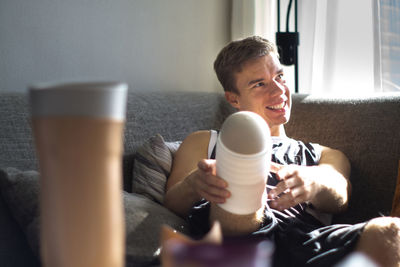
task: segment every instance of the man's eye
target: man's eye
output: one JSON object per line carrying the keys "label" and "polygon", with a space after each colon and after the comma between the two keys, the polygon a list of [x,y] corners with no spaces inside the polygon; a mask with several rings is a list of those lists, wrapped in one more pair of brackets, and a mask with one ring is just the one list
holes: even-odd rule
{"label": "man's eye", "polygon": [[281,82],[285,82],[284,74],[279,74],[276,79],[276,80]]}
{"label": "man's eye", "polygon": [[261,87],[265,85],[265,83],[261,82],[257,83],[254,87]]}

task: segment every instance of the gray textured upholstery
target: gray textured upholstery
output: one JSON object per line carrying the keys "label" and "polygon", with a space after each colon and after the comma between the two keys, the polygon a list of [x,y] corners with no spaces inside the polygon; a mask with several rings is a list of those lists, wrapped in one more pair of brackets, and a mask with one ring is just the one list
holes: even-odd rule
{"label": "gray textured upholstery", "polygon": [[389,214],[396,183],[397,171],[397,166],[400,159],[400,94],[384,94],[371,97],[327,99],[303,95],[296,95],[292,111],[292,118],[286,128],[288,135],[306,141],[313,141],[340,150],[346,154],[352,165],[351,179],[353,190],[348,211],[344,214],[336,216],[335,220],[341,222],[357,222],[366,220],[370,218]]}
{"label": "gray textured upholstery", "polygon": [[28,170],[37,168],[35,153],[33,147],[33,143],[29,118],[29,107],[27,104],[27,99],[23,93],[1,93],[0,98],[0,168],[8,167],[12,166],[21,169]]}
{"label": "gray textured upholstery", "polygon": [[132,151],[145,139],[155,134],[153,133],[160,133],[166,141],[173,141],[182,140],[191,132],[202,129],[218,128],[227,113],[221,113],[225,108],[222,95],[217,93],[206,93],[152,92],[130,92],[128,99],[127,117],[125,139],[126,140],[125,147],[126,153]]}
{"label": "gray textured upholstery", "polygon": [[[353,192],[349,211],[334,218],[339,222],[356,222],[389,213],[397,175],[397,167],[400,156],[400,94],[387,95],[354,99],[328,99],[302,95],[294,95],[292,117],[286,128],[289,136],[306,141],[311,141],[342,150],[351,159]],[[196,130],[218,128],[226,117],[233,111],[219,93],[141,92],[129,91],[127,118],[125,133],[124,188],[130,192],[134,150],[153,134],[160,133],[166,141],[174,141],[183,140],[187,134]],[[1,92],[0,97],[0,168],[13,167],[23,170],[37,169],[37,165],[33,145],[28,113],[29,110],[24,93],[9,93]],[[37,262],[31,252],[24,235],[0,196],[0,265],[5,266],[36,266]]]}

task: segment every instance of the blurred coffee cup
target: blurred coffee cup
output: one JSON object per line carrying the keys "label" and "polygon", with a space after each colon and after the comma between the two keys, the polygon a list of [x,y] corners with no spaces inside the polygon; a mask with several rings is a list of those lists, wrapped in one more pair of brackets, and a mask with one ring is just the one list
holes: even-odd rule
{"label": "blurred coffee cup", "polygon": [[75,83],[31,86],[29,90],[32,124],[41,177],[40,209],[41,213],[41,255],[44,266],[95,266],[120,267],[124,266],[125,234],[122,194],[122,169],[121,160],[123,149],[123,132],[125,117],[127,84],[115,82],[103,82],[99,83]]}

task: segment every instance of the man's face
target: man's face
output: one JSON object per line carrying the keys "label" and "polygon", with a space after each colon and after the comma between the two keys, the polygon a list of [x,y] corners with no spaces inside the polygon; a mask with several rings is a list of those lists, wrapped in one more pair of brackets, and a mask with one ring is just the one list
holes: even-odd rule
{"label": "man's face", "polygon": [[272,135],[279,135],[280,126],[289,121],[291,104],[291,97],[289,88],[286,86],[282,67],[276,54],[270,52],[270,54],[247,62],[242,66],[242,71],[235,73],[236,83],[239,94],[231,92],[226,92],[226,98],[234,107],[241,111],[251,111],[256,113],[263,117],[270,127]]}

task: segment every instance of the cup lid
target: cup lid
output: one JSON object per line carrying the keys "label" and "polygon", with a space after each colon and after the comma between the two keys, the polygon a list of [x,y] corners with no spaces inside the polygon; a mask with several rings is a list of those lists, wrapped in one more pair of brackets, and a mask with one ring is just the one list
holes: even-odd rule
{"label": "cup lid", "polygon": [[52,84],[48,83],[33,85],[29,87],[29,97],[31,108],[31,116],[36,117],[61,116],[83,116],[121,120],[125,120],[126,101],[128,85],[120,82],[86,82],[84,83],[68,83]]}

